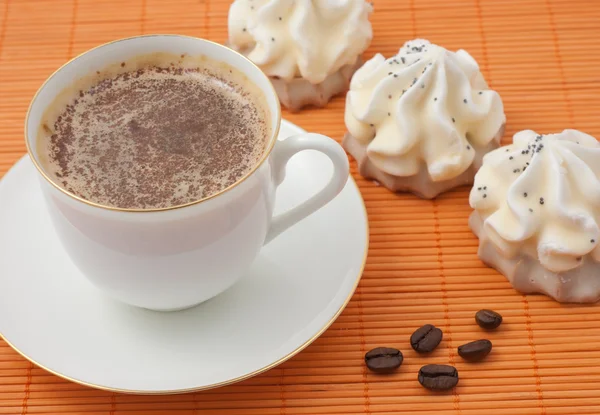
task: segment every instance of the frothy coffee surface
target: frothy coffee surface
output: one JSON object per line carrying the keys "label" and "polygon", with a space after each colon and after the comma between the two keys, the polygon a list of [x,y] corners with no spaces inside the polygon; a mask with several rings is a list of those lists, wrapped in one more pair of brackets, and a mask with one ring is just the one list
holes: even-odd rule
{"label": "frothy coffee surface", "polygon": [[257,98],[233,78],[231,70],[214,71],[196,67],[189,68],[167,65],[145,67],[120,73],[98,81],[87,89],[81,91],[64,107],[54,113],[59,115],[43,124],[39,135],[45,149],[46,168],[65,189],[89,201],[114,207],[144,209],[163,208],[185,204],[210,196],[233,184],[249,172],[258,162],[265,150],[269,129],[267,113]]}

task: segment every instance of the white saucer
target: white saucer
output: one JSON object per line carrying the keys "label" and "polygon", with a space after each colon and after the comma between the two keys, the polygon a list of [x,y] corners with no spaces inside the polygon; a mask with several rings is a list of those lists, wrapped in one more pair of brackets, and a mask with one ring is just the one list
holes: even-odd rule
{"label": "white saucer", "polygon": [[[179,312],[163,313],[134,308],[109,299],[90,285],[70,261],[55,235],[39,190],[35,168],[25,156],[6,175],[0,183],[0,333],[9,344],[30,361],[61,377],[96,388],[133,393],[176,393],[211,388],[239,381],[265,371],[290,358],[314,341],[337,317],[351,298],[363,270],[368,244],[368,225],[364,204],[355,182],[351,178],[342,193],[327,206],[284,233],[264,248],[247,276],[223,294],[195,308]],[[276,211],[283,211],[304,200],[326,183],[332,171],[330,161],[320,153],[305,150],[289,162],[286,179],[278,190]],[[298,126],[283,121],[280,138],[303,132]]]}

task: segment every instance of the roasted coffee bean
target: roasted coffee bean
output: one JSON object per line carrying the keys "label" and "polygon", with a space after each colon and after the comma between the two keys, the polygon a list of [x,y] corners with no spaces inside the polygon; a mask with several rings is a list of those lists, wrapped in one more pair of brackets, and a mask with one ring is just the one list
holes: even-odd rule
{"label": "roasted coffee bean", "polygon": [[427,324],[416,330],[411,336],[410,341],[411,347],[416,351],[420,353],[428,353],[434,350],[438,346],[442,339],[443,335],[442,331],[431,324]]}
{"label": "roasted coffee bean", "polygon": [[478,361],[483,359],[490,353],[492,349],[492,342],[486,339],[482,339],[465,344],[458,347],[458,354],[466,360],[471,361]]}
{"label": "roasted coffee bean", "polygon": [[482,309],[477,312],[475,316],[475,320],[479,326],[485,329],[494,329],[498,327],[502,322],[502,316],[498,313],[492,310]]}
{"label": "roasted coffee bean", "polygon": [[390,373],[397,369],[403,363],[403,355],[398,349],[386,347],[378,347],[366,353],[365,358],[366,366],[372,371],[378,373]]}
{"label": "roasted coffee bean", "polygon": [[444,365],[431,364],[423,366],[419,371],[418,378],[419,383],[424,387],[431,390],[438,391],[448,390],[451,389],[457,385],[459,379],[457,369],[452,366]]}

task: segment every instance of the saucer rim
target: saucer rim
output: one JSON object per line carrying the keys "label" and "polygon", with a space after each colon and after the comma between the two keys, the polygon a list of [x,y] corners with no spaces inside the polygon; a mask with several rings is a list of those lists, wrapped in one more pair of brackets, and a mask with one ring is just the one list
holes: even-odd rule
{"label": "saucer rim", "polygon": [[[189,393],[210,390],[234,384],[251,378],[274,368],[290,359],[302,351],[310,345],[326,331],[337,319],[347,306],[352,298],[357,288],[365,269],[368,254],[370,239],[368,215],[365,203],[357,183],[350,173],[347,181],[352,183],[359,194],[365,220],[366,232],[366,237],[364,250],[361,267],[356,277],[354,284],[345,300],[329,321],[326,322],[320,330],[294,350],[272,363],[249,373],[224,381],[192,388],[168,390],[154,390],[150,391],[129,389],[113,388],[77,379],[48,368],[28,356],[13,344],[0,331],[0,338],[11,348],[28,361],[40,368],[62,379],[84,386],[100,390],[119,393],[137,395],[172,395]],[[280,123],[291,130],[296,130],[298,134],[307,133],[303,128],[287,120],[282,118]],[[11,172],[16,167],[30,158],[28,154],[24,154],[0,179],[0,182],[6,178]],[[284,129],[280,127],[280,133]]]}

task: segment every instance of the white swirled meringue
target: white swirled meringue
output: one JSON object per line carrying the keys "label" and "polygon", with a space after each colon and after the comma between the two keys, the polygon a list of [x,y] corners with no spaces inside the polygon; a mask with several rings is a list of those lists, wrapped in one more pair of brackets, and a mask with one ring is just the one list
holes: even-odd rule
{"label": "white swirled meringue", "polygon": [[347,65],[354,65],[358,57],[368,46],[372,38],[372,28],[368,19],[373,7],[363,0],[235,0],[229,11],[229,44],[244,53],[268,75],[290,81],[296,78],[302,78],[316,84],[323,82],[329,76]]}
{"label": "white swirled meringue", "polygon": [[366,155],[374,167],[391,176],[404,177],[419,175],[425,169],[433,183],[453,180],[467,171],[473,164],[478,162],[478,153],[499,145],[499,137],[506,120],[501,99],[498,93],[489,89],[474,59],[464,50],[452,52],[423,39],[416,39],[405,43],[397,55],[387,59],[379,53],[363,65],[352,78],[346,104],[345,121],[350,135],[358,143],[366,146]]}
{"label": "white swirled meringue", "polygon": [[560,301],[584,302],[597,300],[600,296],[600,155],[600,145],[594,137],[575,130],[566,130],[558,134],[541,135],[529,130],[516,133],[512,145],[500,148],[486,155],[483,164],[475,178],[475,183],[470,195],[470,204],[475,210],[470,219],[470,225],[480,239],[479,254],[482,260],[504,273],[516,288],[524,292],[542,292]]}

